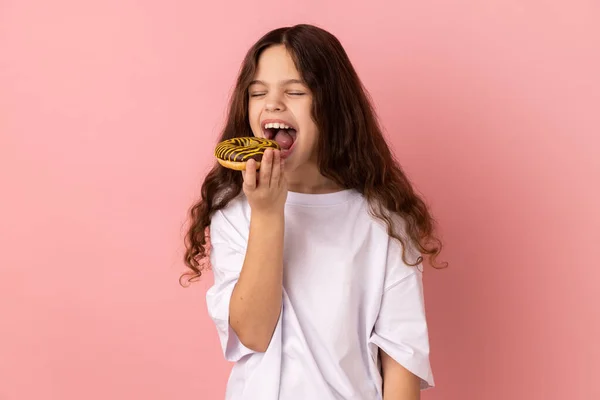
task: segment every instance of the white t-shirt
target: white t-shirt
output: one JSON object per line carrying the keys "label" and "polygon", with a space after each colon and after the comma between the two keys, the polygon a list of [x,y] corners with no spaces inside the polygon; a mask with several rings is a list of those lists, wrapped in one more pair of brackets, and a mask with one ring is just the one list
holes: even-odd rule
{"label": "white t-shirt", "polygon": [[[421,267],[409,267],[401,260],[401,243],[389,237],[384,224],[369,214],[369,204],[355,189],[326,194],[308,194],[289,192],[285,206],[284,263],[282,310],[270,343],[266,352],[255,352],[242,344],[229,324],[229,301],[243,264],[248,241],[251,210],[243,193],[212,217],[210,230],[212,247],[210,257],[215,281],[206,296],[209,313],[216,325],[225,357],[229,361],[235,362],[227,386],[226,399],[235,400],[335,400],[373,400],[382,398],[382,380],[379,368],[378,347],[421,379],[421,389],[434,385],[429,359],[429,343],[424,304]],[[413,251],[406,256],[412,264],[420,254]]]}

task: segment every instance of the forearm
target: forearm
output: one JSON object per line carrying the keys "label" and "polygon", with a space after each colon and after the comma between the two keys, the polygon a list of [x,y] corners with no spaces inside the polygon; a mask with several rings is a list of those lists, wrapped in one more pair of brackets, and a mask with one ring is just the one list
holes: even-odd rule
{"label": "forearm", "polygon": [[420,400],[420,392],[412,390],[405,387],[404,388],[388,385],[388,389],[384,389],[383,400]]}
{"label": "forearm", "polygon": [[399,364],[383,351],[380,351],[383,373],[383,400],[420,400],[420,382],[419,378]]}
{"label": "forearm", "polygon": [[281,308],[282,296],[284,219],[283,213],[274,214],[252,214],[247,250],[241,273],[233,292],[230,304],[230,324],[242,343],[247,347],[256,351],[266,351],[277,323]]}

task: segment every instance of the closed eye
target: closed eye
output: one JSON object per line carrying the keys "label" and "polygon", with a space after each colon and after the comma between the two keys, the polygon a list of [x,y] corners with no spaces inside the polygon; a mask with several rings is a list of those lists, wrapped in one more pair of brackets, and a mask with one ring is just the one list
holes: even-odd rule
{"label": "closed eye", "polygon": [[259,97],[264,95],[267,93],[261,92],[253,92],[255,93],[250,93],[250,97]]}
{"label": "closed eye", "polygon": [[299,92],[290,92],[287,94],[294,96],[301,96],[306,94],[307,93]]}

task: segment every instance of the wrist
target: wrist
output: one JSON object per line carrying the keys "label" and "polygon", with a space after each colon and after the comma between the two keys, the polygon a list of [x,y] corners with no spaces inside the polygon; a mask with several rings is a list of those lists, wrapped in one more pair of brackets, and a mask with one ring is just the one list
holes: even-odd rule
{"label": "wrist", "polygon": [[251,210],[251,223],[257,223],[261,225],[267,225],[274,224],[283,223],[284,219],[284,214],[283,209],[279,210]]}

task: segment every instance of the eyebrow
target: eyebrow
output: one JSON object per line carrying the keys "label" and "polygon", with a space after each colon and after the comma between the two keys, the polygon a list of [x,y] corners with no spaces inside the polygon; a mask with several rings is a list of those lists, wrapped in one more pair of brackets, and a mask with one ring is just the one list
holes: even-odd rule
{"label": "eyebrow", "polygon": [[[301,80],[297,79],[290,79],[282,81],[279,83],[283,85],[294,84],[300,84],[305,85],[305,82]],[[264,81],[258,80],[254,80],[248,85],[251,86],[257,84],[262,84],[260,85],[268,86]]]}

